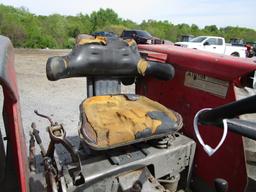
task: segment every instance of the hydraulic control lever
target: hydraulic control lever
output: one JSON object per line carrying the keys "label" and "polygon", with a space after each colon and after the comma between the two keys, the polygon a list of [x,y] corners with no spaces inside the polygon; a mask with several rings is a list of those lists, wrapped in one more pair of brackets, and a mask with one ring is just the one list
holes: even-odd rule
{"label": "hydraulic control lever", "polygon": [[250,97],[248,97],[244,99],[223,105],[207,111],[202,112],[199,116],[199,121],[201,124],[208,125],[218,125],[222,124],[222,120],[225,119],[230,119],[235,118],[240,115],[245,114],[256,113],[256,95]]}
{"label": "hydraulic control lever", "polygon": [[256,140],[256,123],[244,120],[238,119],[227,119],[227,121],[228,129],[245,137],[247,137],[251,139]]}
{"label": "hydraulic control lever", "polygon": [[219,127],[223,127],[223,119],[226,119],[228,128],[231,131],[252,139],[256,141],[256,123],[238,119],[236,117],[240,115],[254,113],[256,113],[256,95],[237,101],[221,106],[209,110],[205,110],[200,113],[198,117],[198,121],[200,124],[207,125],[214,125]]}
{"label": "hydraulic control lever", "polygon": [[[55,180],[57,173],[57,171],[54,165],[53,159],[52,159],[46,155],[46,151],[42,144],[42,142],[39,132],[36,128],[36,124],[33,122],[31,126],[32,129],[31,134],[31,143],[32,145],[34,141],[36,141],[40,148],[41,152],[41,154],[44,160],[43,159],[44,164],[45,174],[48,191],[58,192],[57,191],[57,181]],[[30,157],[34,157],[34,151],[30,150]],[[34,160],[34,158],[31,158],[31,161],[30,168],[33,168],[32,160]],[[31,171],[34,171],[32,172],[36,171],[32,169]],[[29,147],[33,147],[33,144],[32,146]],[[33,162],[34,164],[36,163],[34,162]]]}
{"label": "hydraulic control lever", "polygon": [[[238,119],[236,117],[243,114],[256,113],[256,95],[241,100],[224,105],[213,109],[209,108],[202,109],[196,113],[193,124],[195,133],[197,138],[199,142],[203,147],[206,153],[210,156],[214,154],[221,146],[225,140],[226,136],[227,136],[228,130],[239,134],[246,137],[256,140],[256,123]],[[217,146],[213,148],[205,143],[202,138],[200,134],[198,126],[199,124],[204,125],[212,125],[220,127],[223,127],[224,131],[221,139]]]}
{"label": "hydraulic control lever", "polygon": [[54,123],[53,122],[50,117],[41,114],[36,111],[35,112],[36,114],[41,117],[45,118],[49,120],[50,124],[47,129],[50,137],[50,143],[46,152],[44,148],[43,148],[41,140],[38,133],[40,132],[36,130],[36,129],[32,127],[33,128],[33,132],[35,136],[36,140],[39,145],[40,146],[43,157],[49,157],[50,159],[54,159],[55,144],[62,144],[69,153],[71,156],[72,162],[72,166],[69,170],[69,172],[72,178],[75,185],[79,183],[83,182],[84,179],[81,173],[81,163],[77,148],[76,150],[66,137],[66,133],[62,125],[57,123],[58,122]]}
{"label": "hydraulic control lever", "polygon": [[34,110],[34,113],[39,116],[43,118],[49,119],[47,120],[49,121],[51,126],[55,125],[54,124],[51,118],[48,116],[41,114],[36,110]]}
{"label": "hydraulic control lever", "polygon": [[71,155],[72,161],[72,168],[69,169],[69,172],[75,184],[80,182],[80,180],[83,180],[83,177],[81,173],[81,163],[79,155],[77,149],[73,147],[73,145],[68,141],[66,137],[66,133],[62,125],[60,124],[56,124],[52,126],[49,126],[48,128],[48,132],[50,136],[51,139],[46,155],[52,158],[53,158],[54,153],[55,149],[55,144],[62,144],[69,153]]}

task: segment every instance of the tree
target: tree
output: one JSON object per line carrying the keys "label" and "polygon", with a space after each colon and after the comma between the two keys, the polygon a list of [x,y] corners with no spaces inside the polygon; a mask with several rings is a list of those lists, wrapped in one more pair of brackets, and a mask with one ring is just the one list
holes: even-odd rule
{"label": "tree", "polygon": [[116,25],[120,24],[121,20],[118,16],[112,9],[108,9],[104,10],[105,9],[101,9],[98,11],[94,11],[90,16],[90,20],[92,24],[92,31],[90,32],[93,32],[103,28],[104,27],[108,25]]}
{"label": "tree", "polygon": [[218,29],[216,25],[208,25],[210,26],[206,26],[205,25],[204,30],[208,31],[212,33],[217,33],[218,31]]}
{"label": "tree", "polygon": [[93,32],[100,30],[114,32],[120,35],[124,29],[140,29],[148,31],[154,36],[173,41],[175,41],[182,35],[192,35],[196,36],[201,35],[212,35],[223,36],[227,41],[231,38],[238,38],[243,39],[246,41],[256,41],[256,31],[253,29],[243,28],[236,26],[230,26],[219,29],[216,25],[209,25],[201,29],[196,24],[189,25],[184,23],[182,24],[175,25],[168,21],[164,21],[148,20],[138,24],[130,20],[126,20],[119,18],[118,14],[111,9],[101,9],[90,14],[90,15],[81,13],[75,16],[63,16],[58,14],[54,14],[49,16],[38,16],[30,13],[28,9],[24,7],[19,8],[15,8],[11,6],[7,6],[0,4],[0,34],[7,36],[11,39],[15,47],[46,48],[44,47],[55,48],[71,48],[74,44],[74,38],[80,33],[90,34]]}

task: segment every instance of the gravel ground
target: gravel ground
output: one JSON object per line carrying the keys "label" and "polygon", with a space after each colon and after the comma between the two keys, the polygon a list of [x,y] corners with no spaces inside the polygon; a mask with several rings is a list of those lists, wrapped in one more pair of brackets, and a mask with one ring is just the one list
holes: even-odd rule
{"label": "gravel ground", "polygon": [[[247,173],[248,177],[252,180],[254,180],[254,184],[253,184],[249,186],[253,186],[253,189],[248,190],[248,192],[255,191],[256,189],[256,148],[256,141],[249,139],[244,137],[243,139],[245,152],[245,155],[247,163]],[[237,96],[239,100],[248,96],[254,95],[256,94],[256,90],[251,89],[247,88],[241,89],[236,88],[235,90]],[[256,121],[256,114],[248,114],[240,116],[241,119],[243,119],[251,121]]]}
{"label": "gravel ground", "polygon": [[78,107],[80,103],[85,97],[86,93],[85,94],[86,80],[81,78],[63,80],[54,82],[48,81],[45,72],[45,65],[48,57],[56,55],[64,55],[70,51],[68,50],[57,50],[53,51],[45,50],[29,50],[17,49],[15,52],[15,65],[20,96],[21,110],[24,130],[25,131],[27,145],[29,140],[29,134],[30,126],[32,122],[36,123],[45,146],[49,141],[47,132],[44,130],[48,124],[47,120],[41,118],[35,115],[33,111],[37,109],[40,113],[51,116],[53,120],[63,124],[68,135],[75,135],[78,119]]}
{"label": "gravel ground", "polygon": [[[15,65],[19,90],[20,94],[21,110],[24,130],[26,138],[27,145],[29,141],[29,132],[32,121],[36,123],[45,146],[47,146],[49,139],[48,133],[44,130],[48,124],[47,120],[41,118],[35,115],[33,111],[36,109],[41,113],[51,116],[53,120],[63,124],[69,138],[72,140],[73,144],[77,145],[78,139],[75,139],[77,135],[79,116],[79,105],[86,97],[86,78],[74,78],[55,81],[48,81],[45,72],[45,65],[48,57],[67,54],[70,50],[39,50],[17,49],[15,51]],[[121,88],[123,92],[134,92],[134,85]]]}

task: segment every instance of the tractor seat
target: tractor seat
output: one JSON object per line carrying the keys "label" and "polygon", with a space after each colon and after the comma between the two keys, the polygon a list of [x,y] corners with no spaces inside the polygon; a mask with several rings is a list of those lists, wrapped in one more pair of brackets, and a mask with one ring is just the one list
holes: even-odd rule
{"label": "tractor seat", "polygon": [[84,141],[92,148],[97,150],[102,149],[107,149],[147,140],[158,138],[179,130],[182,126],[182,120],[180,114],[168,109],[159,103],[151,100],[143,96],[135,95],[129,94],[131,95],[114,95],[94,96],[84,100],[80,106],[82,124],[80,130],[80,138]]}
{"label": "tractor seat", "polygon": [[76,77],[87,77],[87,99],[83,101],[80,107],[82,125],[79,131],[81,139],[92,148],[96,150],[102,150],[162,137],[178,130],[182,125],[182,118],[175,112],[168,109],[162,105],[145,97],[136,95],[121,95],[121,82],[126,85],[134,82],[136,78],[141,78],[145,76],[154,77],[160,80],[169,80],[173,78],[175,74],[175,70],[171,64],[148,60],[141,58],[140,54],[134,41],[125,41],[118,39],[109,39],[102,37],[88,38],[80,39],[77,44],[68,55],[52,57],[48,59],[46,67],[47,77],[49,80],[54,81],[61,79]]}

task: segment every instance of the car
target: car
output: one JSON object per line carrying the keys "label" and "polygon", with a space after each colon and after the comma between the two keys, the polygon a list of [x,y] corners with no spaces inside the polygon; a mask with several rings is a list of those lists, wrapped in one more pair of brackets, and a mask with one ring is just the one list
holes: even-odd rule
{"label": "car", "polygon": [[223,37],[213,36],[199,36],[189,41],[191,42],[176,42],[175,45],[187,48],[195,49],[209,52],[221,54],[230,55],[232,56],[245,58],[247,50],[246,47],[236,46],[229,45],[225,43],[225,39]]}
{"label": "car", "polygon": [[179,41],[183,42],[187,42],[191,41],[194,37],[193,35],[182,35],[180,39],[182,39]]}
{"label": "car", "polygon": [[111,38],[118,38],[118,35],[113,32],[99,31],[92,33],[91,35],[95,37],[96,36],[101,36]]}
{"label": "car", "polygon": [[106,37],[111,40],[115,39],[119,39],[118,35],[112,32],[98,31],[99,32],[95,32],[91,34],[81,34],[77,35],[76,40],[75,38],[76,45],[77,45],[82,42],[83,39],[88,39],[95,38],[97,36],[101,36]]}
{"label": "car", "polygon": [[135,40],[137,44],[162,44],[165,42],[159,38],[155,37],[154,37],[149,33],[147,31],[139,30],[124,30],[121,35],[120,37],[124,39],[133,39]]}

